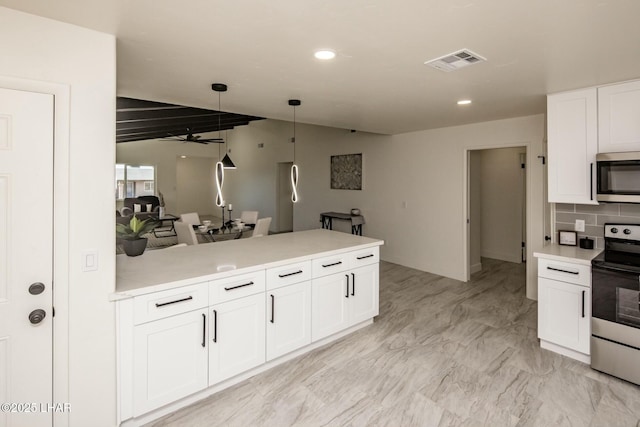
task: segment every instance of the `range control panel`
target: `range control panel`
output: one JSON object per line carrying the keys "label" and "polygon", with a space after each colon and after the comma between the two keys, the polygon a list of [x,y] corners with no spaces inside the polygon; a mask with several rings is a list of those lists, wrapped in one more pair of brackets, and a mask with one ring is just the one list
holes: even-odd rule
{"label": "range control panel", "polygon": [[604,227],[605,238],[610,238],[632,240],[640,240],[640,224],[619,224],[607,223]]}

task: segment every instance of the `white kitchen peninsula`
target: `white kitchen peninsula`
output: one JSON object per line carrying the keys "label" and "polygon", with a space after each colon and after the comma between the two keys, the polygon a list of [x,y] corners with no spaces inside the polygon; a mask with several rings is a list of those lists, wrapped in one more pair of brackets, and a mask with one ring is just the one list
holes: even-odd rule
{"label": "white kitchen peninsula", "polygon": [[118,389],[119,421],[124,425],[141,425],[370,324],[378,313],[379,267],[379,247],[384,241],[321,229],[208,244],[149,251],[138,257],[117,256],[117,291],[111,297],[117,303],[118,331],[119,385]]}

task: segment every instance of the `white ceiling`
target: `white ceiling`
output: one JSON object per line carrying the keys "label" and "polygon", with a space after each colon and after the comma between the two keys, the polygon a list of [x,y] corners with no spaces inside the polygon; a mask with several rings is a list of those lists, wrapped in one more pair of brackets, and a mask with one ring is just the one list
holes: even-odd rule
{"label": "white ceiling", "polygon": [[[545,93],[639,78],[640,0],[348,0],[0,0],[0,5],[117,35],[118,95],[205,108],[217,109],[218,97],[210,88],[212,82],[228,83],[229,91],[222,95],[222,110],[291,121],[293,113],[286,100],[299,97],[303,104],[295,110],[297,121],[388,134],[392,134],[545,112]],[[446,74],[422,63],[465,47],[487,58],[487,62]],[[314,49],[327,47],[337,51],[337,58],[327,63],[313,58]],[[465,97],[474,100],[471,106],[458,106],[455,102]]]}

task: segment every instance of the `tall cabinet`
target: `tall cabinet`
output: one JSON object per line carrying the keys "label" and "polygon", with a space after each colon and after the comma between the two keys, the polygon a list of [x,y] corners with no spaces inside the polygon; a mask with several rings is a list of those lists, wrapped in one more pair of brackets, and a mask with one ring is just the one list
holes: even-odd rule
{"label": "tall cabinet", "polygon": [[548,196],[549,202],[555,202],[585,204],[598,204],[596,200],[596,178],[595,163],[598,150],[597,117],[597,92],[596,87],[580,90],[549,95],[547,99],[548,123]]}

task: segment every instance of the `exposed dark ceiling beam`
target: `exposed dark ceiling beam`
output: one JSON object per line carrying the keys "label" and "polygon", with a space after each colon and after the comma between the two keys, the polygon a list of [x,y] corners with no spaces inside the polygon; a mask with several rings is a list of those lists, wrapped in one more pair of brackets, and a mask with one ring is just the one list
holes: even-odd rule
{"label": "exposed dark ceiling beam", "polygon": [[188,128],[194,134],[227,130],[232,129],[236,126],[243,126],[254,120],[262,120],[262,117],[251,116],[214,110],[203,109],[129,98],[117,97],[116,124],[116,142],[127,142],[139,140],[164,138],[172,135],[185,136]]}

